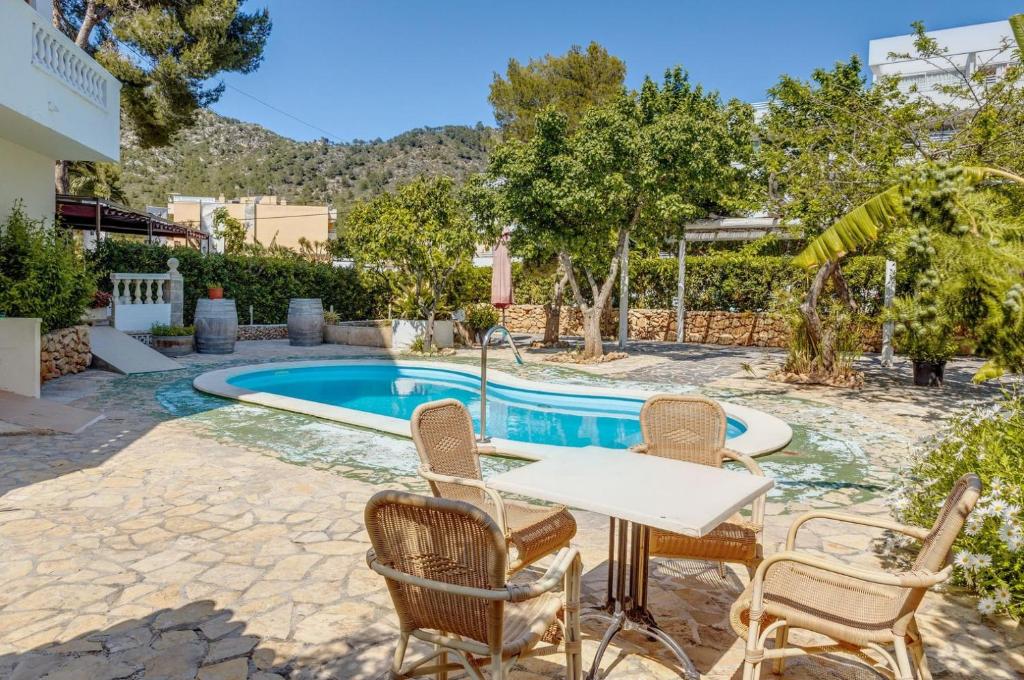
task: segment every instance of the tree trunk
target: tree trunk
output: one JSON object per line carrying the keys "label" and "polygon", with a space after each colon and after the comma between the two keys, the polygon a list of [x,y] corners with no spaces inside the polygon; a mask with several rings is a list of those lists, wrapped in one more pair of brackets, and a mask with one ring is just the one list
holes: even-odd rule
{"label": "tree trunk", "polygon": [[811,283],[806,299],[800,306],[799,310],[805,321],[806,331],[812,355],[811,359],[819,358],[823,369],[827,372],[831,372],[834,367],[835,359],[834,336],[830,334],[826,335],[823,329],[820,317],[817,310],[818,300],[825,285],[837,266],[838,262],[830,261],[820,267]]}
{"label": "tree trunk", "polygon": [[553,288],[552,299],[544,304],[545,314],[545,327],[543,341],[545,345],[557,344],[560,338],[560,313],[564,298],[564,293],[569,277],[559,269]]}
{"label": "tree trunk", "polygon": [[435,311],[434,307],[431,307],[427,315],[427,323],[423,338],[423,350],[426,354],[430,352],[433,344],[434,329]]}
{"label": "tree trunk", "polygon": [[583,318],[584,344],[583,358],[592,359],[600,358],[603,354],[603,343],[601,331],[601,322],[603,306],[593,305],[581,307]]}
{"label": "tree trunk", "polygon": [[63,160],[59,160],[55,162],[54,171],[55,191],[59,194],[66,194],[70,192],[69,179],[69,161]]}

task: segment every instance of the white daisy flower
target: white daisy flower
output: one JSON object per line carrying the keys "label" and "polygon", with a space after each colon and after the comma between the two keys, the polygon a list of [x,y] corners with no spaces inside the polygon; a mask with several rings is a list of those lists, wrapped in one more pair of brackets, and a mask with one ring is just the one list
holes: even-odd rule
{"label": "white daisy flower", "polygon": [[982,597],[978,602],[977,608],[980,613],[984,615],[990,615],[996,612],[997,606],[995,599],[988,597]]}
{"label": "white daisy flower", "polygon": [[1010,520],[1014,517],[1020,513],[1020,506],[1013,504],[1006,504],[1006,505],[1001,514],[1004,520]]}
{"label": "white daisy flower", "polygon": [[987,554],[978,554],[973,556],[972,562],[975,569],[987,568],[991,566],[992,562],[992,557]]}
{"label": "white daisy flower", "polygon": [[990,516],[1004,516],[1010,506],[1003,500],[999,498],[994,498],[989,503],[985,509],[986,514]]}
{"label": "white daisy flower", "polygon": [[1004,587],[998,587],[993,595],[994,598],[999,605],[1006,606],[1010,604],[1011,600],[1011,594],[1008,588]]}
{"label": "white daisy flower", "polygon": [[1024,548],[1024,536],[1017,534],[1011,534],[1009,538],[1006,541],[1008,549],[1012,552],[1016,552]]}
{"label": "white daisy flower", "polygon": [[961,550],[956,553],[953,560],[955,566],[965,569],[970,569],[973,562],[973,555],[966,551]]}

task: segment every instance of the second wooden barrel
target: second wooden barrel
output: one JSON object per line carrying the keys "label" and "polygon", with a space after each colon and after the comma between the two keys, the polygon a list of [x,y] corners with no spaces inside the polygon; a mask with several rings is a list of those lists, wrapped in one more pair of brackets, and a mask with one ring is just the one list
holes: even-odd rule
{"label": "second wooden barrel", "polygon": [[290,300],[287,323],[289,340],[291,345],[300,346],[313,346],[322,344],[323,339],[324,317],[322,301],[318,298],[296,298]]}
{"label": "second wooden barrel", "polygon": [[196,351],[200,353],[219,354],[228,354],[233,352],[238,330],[238,319],[235,301],[231,299],[208,299],[202,298],[197,301],[194,320],[195,334],[194,338]]}

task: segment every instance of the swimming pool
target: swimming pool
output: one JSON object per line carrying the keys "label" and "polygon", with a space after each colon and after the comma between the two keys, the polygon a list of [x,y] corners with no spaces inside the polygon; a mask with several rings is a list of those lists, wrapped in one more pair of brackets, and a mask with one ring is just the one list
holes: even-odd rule
{"label": "swimming pool", "polygon": [[[432,362],[361,360],[317,362],[291,362],[226,369],[202,374],[193,383],[199,390],[244,401],[304,413],[409,437],[408,421],[418,404],[451,397],[465,404],[479,427],[479,372],[470,367]],[[488,382],[488,432],[497,451],[534,459],[565,448],[596,447],[621,450],[640,442],[639,412],[647,393],[527,381],[492,370]],[[786,424],[764,413],[723,402],[728,418],[729,447],[754,456],[784,447],[793,433]]]}

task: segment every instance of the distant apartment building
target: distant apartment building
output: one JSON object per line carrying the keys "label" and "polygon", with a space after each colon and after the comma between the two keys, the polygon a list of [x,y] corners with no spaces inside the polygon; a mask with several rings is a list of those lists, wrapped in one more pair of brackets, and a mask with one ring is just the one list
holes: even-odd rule
{"label": "distant apartment building", "polygon": [[906,93],[916,92],[940,103],[951,103],[949,96],[936,90],[936,86],[951,85],[963,82],[957,71],[970,76],[980,73],[985,79],[998,80],[1014,60],[1014,42],[1011,27],[1007,20],[926,32],[928,36],[936,41],[940,47],[948,51],[944,58],[927,61],[922,59],[891,58],[891,55],[916,54],[913,33],[869,41],[868,62],[874,82],[885,76],[897,76],[899,88]]}
{"label": "distant apartment building", "polygon": [[274,244],[299,251],[301,238],[313,243],[323,243],[331,238],[336,217],[335,209],[322,205],[305,205],[291,204],[277,196],[251,196],[228,200],[222,196],[218,198],[172,194],[167,205],[167,217],[175,222],[197,228],[211,236],[211,247],[218,252],[224,250],[221,240],[215,237],[214,213],[219,208],[225,208],[230,216],[240,221],[246,227],[247,243],[259,242],[265,246]]}

